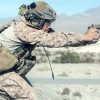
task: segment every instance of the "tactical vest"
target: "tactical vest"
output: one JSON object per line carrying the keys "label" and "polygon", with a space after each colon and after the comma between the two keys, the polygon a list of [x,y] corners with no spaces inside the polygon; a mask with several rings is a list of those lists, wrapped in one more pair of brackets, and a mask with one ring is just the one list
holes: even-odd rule
{"label": "tactical vest", "polygon": [[35,44],[33,45],[28,44],[22,41],[17,38],[14,32],[14,28],[11,26],[10,26],[1,33],[0,34],[0,42],[3,46],[9,50],[10,50],[11,55],[12,54],[17,58],[18,62],[17,61],[16,65],[12,66],[14,67],[10,69],[13,70],[17,72],[17,73],[21,75],[25,75],[27,74],[29,70],[32,70],[30,69],[34,66],[36,59],[36,57],[34,56],[32,56],[32,52],[36,45]]}
{"label": "tactical vest", "polygon": [[33,45],[27,44],[23,44],[23,45],[16,49],[15,52],[12,53],[18,58],[18,62],[14,67],[13,69],[19,74],[23,76],[25,76],[31,69],[35,64],[36,62],[36,57],[31,55],[33,54],[32,53],[33,49],[37,46],[35,44]]}

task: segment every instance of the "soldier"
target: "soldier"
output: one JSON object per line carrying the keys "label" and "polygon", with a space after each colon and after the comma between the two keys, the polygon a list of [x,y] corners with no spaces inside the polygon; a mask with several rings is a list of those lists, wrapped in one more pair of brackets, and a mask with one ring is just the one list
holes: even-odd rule
{"label": "soldier", "polygon": [[[21,20],[19,21],[15,21],[6,29],[2,32],[0,34],[0,42],[4,48],[5,48],[10,51],[10,53],[13,59],[17,58],[17,63],[15,63],[15,60],[13,60],[13,64],[8,67],[4,69],[1,66],[0,71],[1,75],[0,76],[0,88],[2,96],[7,96],[11,99],[9,100],[18,100],[16,99],[25,100],[36,100],[36,96],[30,85],[27,81],[23,80],[25,79],[25,76],[34,65],[36,60],[36,57],[32,55],[32,52],[36,46],[41,46],[54,48],[70,46],[79,46],[83,45],[90,44],[97,42],[100,36],[98,33],[98,30],[93,28],[89,30],[85,33],[80,35],[75,33],[69,33],[71,32],[66,33],[62,32],[55,32],[51,27],[51,23],[56,20],[56,14],[54,10],[46,3],[41,1],[37,2],[36,2],[29,5],[22,5],[19,9],[19,13],[21,17]],[[3,61],[6,62],[6,61],[7,60]]]}

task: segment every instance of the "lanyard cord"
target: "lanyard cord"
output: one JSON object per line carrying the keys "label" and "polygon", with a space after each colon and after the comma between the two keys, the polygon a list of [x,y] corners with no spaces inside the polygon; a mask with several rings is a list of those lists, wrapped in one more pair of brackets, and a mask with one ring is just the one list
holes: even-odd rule
{"label": "lanyard cord", "polygon": [[52,73],[52,77],[54,81],[54,73],[51,65],[51,61],[50,60],[47,52],[45,48],[44,49],[44,45],[43,48],[45,52],[49,62],[51,71]]}

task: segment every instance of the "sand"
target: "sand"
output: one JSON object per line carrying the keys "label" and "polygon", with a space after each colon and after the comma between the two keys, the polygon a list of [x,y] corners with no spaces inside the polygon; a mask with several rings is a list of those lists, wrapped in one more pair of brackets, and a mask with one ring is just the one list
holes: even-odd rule
{"label": "sand", "polygon": [[45,63],[47,64],[38,64],[29,72],[27,76],[30,80],[32,84],[33,84],[37,94],[38,98],[38,100],[100,100],[100,83],[99,79],[100,75],[100,69],[99,64],[52,64],[53,69],[54,71],[55,77],[55,81],[52,80],[51,76],[51,72],[49,66],[49,64]]}

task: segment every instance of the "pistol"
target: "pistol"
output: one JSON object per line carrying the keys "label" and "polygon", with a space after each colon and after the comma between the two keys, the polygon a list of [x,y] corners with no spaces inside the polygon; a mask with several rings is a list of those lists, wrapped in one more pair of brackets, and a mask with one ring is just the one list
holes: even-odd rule
{"label": "pistol", "polygon": [[97,32],[100,33],[100,24],[92,24],[92,25],[88,27],[88,31],[90,28],[95,28],[99,31]]}

